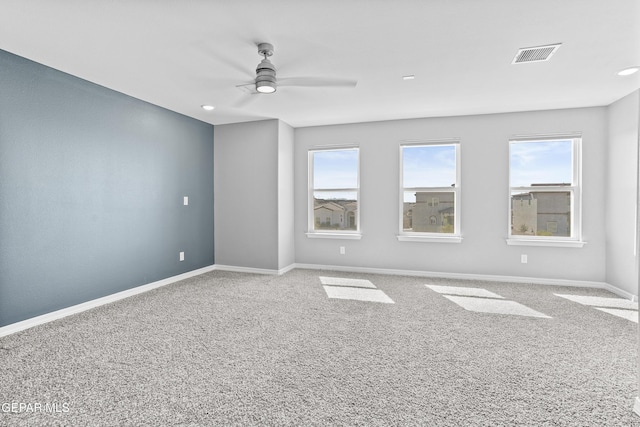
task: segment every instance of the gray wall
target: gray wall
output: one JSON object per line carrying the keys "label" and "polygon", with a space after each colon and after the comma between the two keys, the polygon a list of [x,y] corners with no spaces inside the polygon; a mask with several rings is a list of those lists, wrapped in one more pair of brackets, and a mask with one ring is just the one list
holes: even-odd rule
{"label": "gray wall", "polygon": [[286,268],[295,263],[294,207],[294,129],[280,120],[278,134],[278,248],[279,254],[278,265],[278,269]]}
{"label": "gray wall", "polygon": [[[213,126],[206,124],[129,97],[0,50],[0,327],[5,325],[195,269],[214,264],[213,241]],[[179,251],[185,251],[186,261],[178,262]],[[183,196],[189,196],[189,206],[182,206]]]}
{"label": "gray wall", "polygon": [[215,232],[216,264],[243,267],[278,270],[278,120],[267,120],[256,122],[215,126],[215,195],[216,199],[215,214],[216,234]]}
{"label": "gray wall", "polygon": [[[605,281],[605,160],[607,132],[607,108],[601,107],[578,109],[457,117],[420,119],[302,128],[295,130],[295,211],[296,263],[441,272],[456,274],[477,274],[596,281]],[[508,179],[508,139],[515,134],[533,134],[567,132],[581,131],[583,135],[583,236],[588,244],[582,248],[532,247],[510,246],[506,244],[509,208]],[[399,217],[399,145],[402,140],[456,138],[461,140],[461,208],[463,240],[461,244],[401,242],[397,240]],[[360,144],[361,168],[360,187],[362,240],[309,239],[305,235],[307,224],[307,152],[310,147],[331,144],[354,144]],[[528,254],[528,264],[520,264],[520,254]],[[346,246],[346,255],[339,255],[339,246]]]}
{"label": "gray wall", "polygon": [[636,213],[638,185],[637,175],[638,171],[638,129],[640,98],[640,91],[636,91],[614,103],[608,107],[608,116],[607,179],[605,204],[606,212],[606,254],[606,262],[607,282],[638,296],[638,259],[634,250],[636,243]]}
{"label": "gray wall", "polygon": [[215,237],[216,265],[277,271],[289,266],[295,262],[293,227],[293,175],[294,131],[290,126],[278,120],[266,120],[255,122],[215,126],[215,191],[216,199],[215,216],[216,232]]}

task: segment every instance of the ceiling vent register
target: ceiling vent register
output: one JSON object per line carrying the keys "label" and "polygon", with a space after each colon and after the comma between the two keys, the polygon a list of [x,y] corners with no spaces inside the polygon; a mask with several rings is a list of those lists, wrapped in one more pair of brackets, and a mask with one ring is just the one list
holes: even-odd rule
{"label": "ceiling vent register", "polygon": [[512,63],[513,64],[528,63],[535,62],[548,61],[561,45],[561,43],[555,44],[535,47],[523,48],[519,49]]}

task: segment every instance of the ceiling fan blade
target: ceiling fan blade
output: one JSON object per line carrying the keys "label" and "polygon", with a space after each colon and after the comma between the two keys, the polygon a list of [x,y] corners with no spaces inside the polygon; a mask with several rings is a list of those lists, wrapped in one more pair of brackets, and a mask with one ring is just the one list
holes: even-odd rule
{"label": "ceiling fan blade", "polygon": [[334,78],[314,77],[292,77],[288,78],[278,78],[278,86],[292,86],[315,87],[354,87],[358,84],[356,80]]}
{"label": "ceiling fan blade", "polygon": [[252,83],[247,83],[236,85],[236,89],[237,88],[241,91],[248,94],[258,94],[257,89],[256,91],[256,86],[255,82],[250,82]]}
{"label": "ceiling fan blade", "polygon": [[209,64],[213,65],[217,62],[222,64],[230,68],[239,74],[246,78],[252,78],[254,74],[251,68],[248,68],[241,64],[234,58],[225,55],[219,51],[215,50],[207,44],[200,42],[191,46],[191,49],[201,57],[205,61]]}
{"label": "ceiling fan blade", "polygon": [[230,106],[233,108],[238,109],[239,109],[247,106],[252,103],[256,101],[258,97],[254,96],[246,95],[239,100]]}
{"label": "ceiling fan blade", "polygon": [[255,88],[255,82],[236,85],[236,88],[241,92],[239,99],[235,102],[230,105],[231,108],[242,108],[256,101],[259,97],[254,95],[259,95]]}

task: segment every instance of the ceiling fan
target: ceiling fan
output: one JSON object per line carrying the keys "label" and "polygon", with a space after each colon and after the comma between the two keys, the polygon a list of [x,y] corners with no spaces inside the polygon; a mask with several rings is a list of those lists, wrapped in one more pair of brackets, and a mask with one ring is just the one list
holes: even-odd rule
{"label": "ceiling fan", "polygon": [[274,54],[274,48],[272,44],[268,43],[258,43],[258,52],[263,58],[256,68],[256,76],[253,82],[237,85],[238,88],[253,94],[267,94],[276,92],[277,88],[281,86],[318,87],[355,87],[358,82],[354,80],[338,79],[332,78],[302,77],[277,78],[275,65],[268,59]]}

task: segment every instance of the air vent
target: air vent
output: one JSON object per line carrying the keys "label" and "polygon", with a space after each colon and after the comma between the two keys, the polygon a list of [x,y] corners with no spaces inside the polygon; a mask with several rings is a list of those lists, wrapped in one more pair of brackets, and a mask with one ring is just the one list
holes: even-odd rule
{"label": "air vent", "polygon": [[512,63],[513,64],[536,62],[544,61],[548,61],[561,45],[561,43],[556,44],[535,47],[523,48],[519,49]]}

